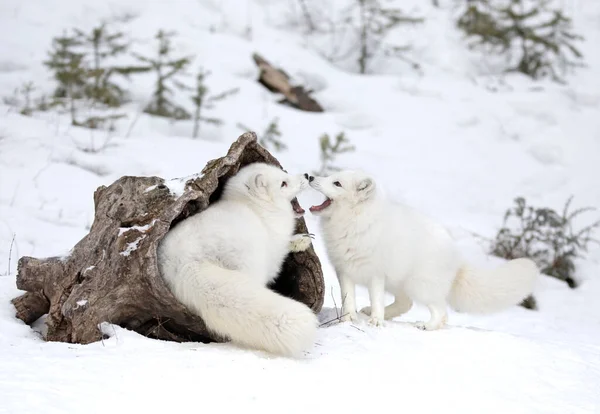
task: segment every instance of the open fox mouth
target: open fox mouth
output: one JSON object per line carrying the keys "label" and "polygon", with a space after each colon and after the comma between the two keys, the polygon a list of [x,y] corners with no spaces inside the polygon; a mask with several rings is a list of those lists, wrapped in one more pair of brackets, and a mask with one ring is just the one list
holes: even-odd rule
{"label": "open fox mouth", "polygon": [[322,211],[326,208],[331,205],[332,201],[331,199],[327,198],[326,199],[322,204],[310,207],[309,211],[310,210],[313,213]]}
{"label": "open fox mouth", "polygon": [[299,218],[303,216],[305,212],[305,210],[300,206],[299,202],[295,199],[291,202],[293,210],[297,218]]}

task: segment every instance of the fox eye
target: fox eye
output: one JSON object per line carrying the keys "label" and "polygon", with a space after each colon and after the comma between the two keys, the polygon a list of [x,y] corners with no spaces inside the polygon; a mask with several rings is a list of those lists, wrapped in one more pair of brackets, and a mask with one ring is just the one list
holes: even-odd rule
{"label": "fox eye", "polygon": [[342,187],[341,183],[339,181],[335,181],[333,184],[338,187]]}
{"label": "fox eye", "polygon": [[287,187],[287,182],[285,181],[284,180],[281,184],[282,189],[283,187]]}

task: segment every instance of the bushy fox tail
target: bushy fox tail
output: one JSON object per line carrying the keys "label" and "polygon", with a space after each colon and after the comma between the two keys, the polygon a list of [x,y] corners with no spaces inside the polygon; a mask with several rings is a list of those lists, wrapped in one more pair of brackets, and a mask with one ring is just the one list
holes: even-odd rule
{"label": "bushy fox tail", "polygon": [[176,278],[170,282],[171,289],[177,298],[192,311],[200,315],[210,330],[217,334],[228,338],[234,343],[251,348],[287,356],[296,356],[312,346],[318,325],[316,316],[309,307],[299,302],[275,293],[242,272],[225,269],[207,262],[187,263]]}
{"label": "bushy fox tail", "polygon": [[493,313],[518,304],[532,292],[538,276],[540,272],[533,260],[522,258],[509,261],[494,269],[489,270],[473,268],[469,266],[464,266],[460,268],[454,281],[449,297],[449,303],[452,308],[460,312],[471,313]]}

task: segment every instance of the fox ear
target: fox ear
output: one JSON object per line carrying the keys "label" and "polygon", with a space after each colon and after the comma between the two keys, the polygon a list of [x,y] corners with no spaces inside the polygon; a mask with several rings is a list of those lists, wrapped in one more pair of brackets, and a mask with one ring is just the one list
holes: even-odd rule
{"label": "fox ear", "polygon": [[263,174],[257,174],[254,178],[254,186],[258,189],[262,189],[267,187],[267,183],[265,178]]}
{"label": "fox ear", "polygon": [[357,184],[356,189],[358,195],[361,200],[365,200],[369,198],[373,193],[375,189],[375,183],[373,179],[369,178],[364,178]]}

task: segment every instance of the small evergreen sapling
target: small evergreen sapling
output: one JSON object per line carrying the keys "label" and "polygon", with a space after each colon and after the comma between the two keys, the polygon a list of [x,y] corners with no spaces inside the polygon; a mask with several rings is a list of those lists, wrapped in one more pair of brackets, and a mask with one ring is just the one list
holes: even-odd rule
{"label": "small evergreen sapling", "polygon": [[[415,24],[422,23],[424,19],[407,16],[400,9],[384,7],[380,0],[357,0],[359,11],[359,54],[358,58],[359,72],[363,74],[367,73],[369,63],[376,54],[381,51],[386,55],[393,55],[401,59],[407,60],[403,54],[411,48],[409,46],[385,45],[385,39],[392,30],[404,24]],[[419,68],[418,64],[410,62],[414,68]]]}
{"label": "small evergreen sapling", "polygon": [[222,124],[222,120],[214,117],[206,117],[202,115],[202,112],[207,109],[211,109],[214,107],[214,103],[222,100],[238,92],[240,88],[233,88],[213,96],[207,96],[209,90],[205,83],[206,78],[210,73],[200,69],[196,77],[196,83],[195,94],[191,98],[195,108],[193,119],[194,124],[192,137],[195,138],[198,136],[201,122],[211,123],[217,125]]}
{"label": "small evergreen sapling", "polygon": [[370,73],[374,60],[380,57],[393,57],[408,63],[414,69],[420,69],[420,65],[406,55],[412,49],[409,44],[400,45],[390,41],[391,36],[395,30],[409,25],[413,26],[422,23],[425,19],[418,17],[414,17],[397,8],[386,5],[387,0],[346,0],[347,6],[340,9],[336,13],[336,17],[329,18],[318,13],[310,14],[304,0],[300,4],[308,35],[316,35],[318,43],[322,43],[322,36],[327,37],[328,51],[321,50],[321,54],[330,61],[352,61],[360,74]]}
{"label": "small evergreen sapling", "polygon": [[32,114],[33,110],[32,103],[32,94],[35,90],[33,82],[29,82],[22,84],[24,85],[20,88],[20,92],[24,98],[24,107],[20,110],[20,114],[28,116]]}
{"label": "small evergreen sapling", "polygon": [[276,151],[282,151],[287,149],[287,145],[281,141],[282,134],[279,128],[278,118],[274,118],[267,126],[261,137],[259,141],[260,145],[268,149],[272,146]]}
{"label": "small evergreen sapling", "polygon": [[49,59],[44,63],[53,72],[58,84],[52,100],[48,103],[43,96],[36,108],[42,110],[59,105],[68,106],[71,117],[71,124],[96,129],[110,122],[110,129],[114,126],[114,120],[124,117],[123,113],[106,115],[97,113],[82,121],[78,120],[77,111],[85,98],[90,110],[97,105],[112,107],[120,106],[125,98],[125,92],[110,80],[111,74],[116,73],[126,74],[130,68],[109,67],[105,65],[105,60],[110,57],[114,57],[126,51],[128,45],[119,41],[124,35],[120,33],[111,33],[106,29],[106,24],[93,29],[89,35],[78,29],[73,29],[73,36],[64,35],[53,39],[53,49],[49,54]]}
{"label": "small evergreen sapling", "polygon": [[339,171],[341,169],[333,164],[338,156],[343,153],[354,151],[355,148],[346,137],[344,132],[340,132],[335,138],[335,142],[333,144],[328,134],[323,134],[319,139],[321,154],[320,156],[321,160],[321,169],[315,174],[318,175],[323,176],[335,171]]}
{"label": "small evergreen sapling", "polygon": [[52,49],[49,53],[49,58],[44,63],[53,73],[58,85],[54,93],[54,100],[53,104],[68,104],[72,124],[77,125],[76,114],[76,100],[84,96],[84,91],[86,84],[88,71],[84,61],[85,54],[74,50],[82,44],[76,37],[70,37],[65,34],[61,36],[54,38],[52,42]]}
{"label": "small evergreen sapling", "polygon": [[74,30],[79,43],[84,49],[88,49],[92,59],[91,65],[88,72],[88,77],[91,78],[91,83],[86,86],[85,91],[86,97],[90,98],[95,103],[99,103],[111,107],[117,107],[124,103],[126,96],[126,92],[110,79],[114,73],[127,74],[131,73],[136,68],[112,66],[107,66],[105,61],[110,58],[114,58],[126,52],[129,46],[124,40],[125,35],[121,32],[110,32],[105,22],[96,27],[89,34],[77,29]]}
{"label": "small evergreen sapling", "polygon": [[569,211],[572,197],[568,199],[561,214],[549,208],[538,208],[527,205],[524,198],[520,197],[514,200],[516,205],[505,213],[503,224],[491,244],[490,253],[501,258],[512,259],[523,257],[528,257],[536,262],[544,274],[566,282],[572,288],[578,287],[574,276],[576,268],[574,260],[582,256],[590,242],[599,242],[592,237],[592,232],[600,226],[600,220],[577,230],[574,229],[573,220],[583,213],[596,210],[590,207]]}
{"label": "small evergreen sapling", "polygon": [[190,63],[191,56],[175,58],[171,57],[172,50],[171,39],[175,33],[160,30],[155,37],[158,42],[157,56],[155,58],[147,57],[137,54],[133,55],[144,64],[136,69],[137,72],[145,72],[154,71],[156,74],[156,79],[155,88],[152,99],[143,112],[157,116],[175,119],[179,120],[192,118],[190,113],[180,106],[171,101],[170,96],[173,92],[173,87],[182,90],[190,89],[177,79],[177,75],[180,75]]}
{"label": "small evergreen sapling", "polygon": [[36,89],[33,82],[29,81],[24,83],[21,87],[15,89],[13,94],[10,96],[3,97],[2,101],[6,105],[17,109],[20,114],[26,116],[30,116],[36,110],[46,110],[45,99],[43,96],[37,99],[37,100],[33,98],[33,93]]}
{"label": "small evergreen sapling", "polygon": [[565,16],[562,10],[550,7],[549,0],[466,0],[466,8],[458,20],[457,25],[472,40],[471,47],[507,56],[508,64],[507,72],[520,72],[536,80],[548,76],[556,81],[563,82],[562,76],[570,69],[582,65],[582,55],[575,45],[584,38],[574,33],[571,19]]}
{"label": "small evergreen sapling", "polygon": [[[259,144],[268,150],[283,151],[287,149],[287,145],[281,140],[282,134],[279,128],[279,122],[278,118],[275,118],[269,122],[263,133],[259,135]],[[248,132],[253,130],[239,123],[236,125],[243,130]]]}

